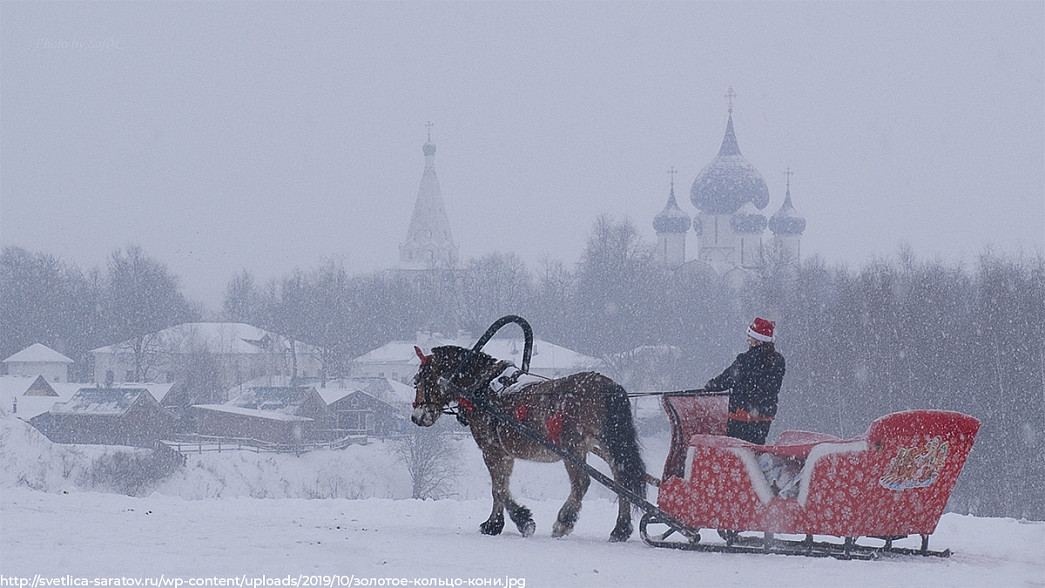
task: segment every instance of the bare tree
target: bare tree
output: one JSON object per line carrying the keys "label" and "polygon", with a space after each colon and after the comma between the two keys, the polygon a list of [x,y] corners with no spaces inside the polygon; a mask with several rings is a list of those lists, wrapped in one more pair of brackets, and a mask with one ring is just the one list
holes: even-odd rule
{"label": "bare tree", "polygon": [[424,428],[415,427],[406,434],[393,440],[393,450],[398,459],[406,465],[412,481],[412,498],[417,499],[439,499],[449,497],[452,492],[454,482],[460,472],[460,452],[449,431],[443,427]]}
{"label": "bare tree", "polygon": [[140,247],[131,245],[123,251],[117,250],[110,256],[107,289],[102,304],[107,325],[111,331],[112,339],[118,341],[134,356],[134,381],[146,381],[158,345],[162,346],[163,342],[155,337],[156,332],[180,323],[196,320],[198,314],[180,293],[177,279],[164,264],[147,256]]}

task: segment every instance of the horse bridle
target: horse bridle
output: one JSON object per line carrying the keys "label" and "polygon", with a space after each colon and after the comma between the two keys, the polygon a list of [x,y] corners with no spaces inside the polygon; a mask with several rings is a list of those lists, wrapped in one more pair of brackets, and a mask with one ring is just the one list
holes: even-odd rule
{"label": "horse bridle", "polygon": [[[471,387],[452,383],[454,379],[464,375],[462,371],[474,361],[476,354],[470,349],[450,377],[442,375],[437,378],[436,384],[443,396],[449,399],[444,403],[436,402],[431,399],[430,387],[426,385],[424,389],[424,399],[423,403],[413,402],[413,409],[422,406],[436,406],[442,414],[448,414],[453,415],[459,419],[463,416],[460,403],[455,407],[451,407],[455,394],[450,388],[455,388],[466,393],[470,390],[473,394],[477,391],[470,388],[478,389],[482,387],[478,382],[479,377],[475,376]],[[415,378],[415,386],[419,383],[421,372],[429,363],[432,359],[432,355],[424,355],[420,348],[415,345],[415,352],[421,360],[419,371]],[[464,395],[456,394],[459,398]]]}

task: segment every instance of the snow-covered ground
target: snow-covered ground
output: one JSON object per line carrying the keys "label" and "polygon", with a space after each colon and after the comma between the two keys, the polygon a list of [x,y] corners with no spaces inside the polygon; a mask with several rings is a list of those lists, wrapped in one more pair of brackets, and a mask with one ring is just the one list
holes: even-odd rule
{"label": "snow-covered ground", "polygon": [[[468,440],[460,441],[461,472],[456,486],[457,500],[409,500],[409,478],[386,444],[312,453],[300,457],[239,452],[190,456],[186,467],[142,496],[132,497],[86,488],[91,461],[111,450],[53,445],[7,415],[0,416],[0,578],[59,578],[70,582],[80,578],[236,578],[278,580],[334,576],[330,585],[368,585],[354,580],[377,580],[372,585],[426,585],[490,580],[490,585],[561,586],[1045,586],[1045,523],[945,514],[932,540],[932,547],[955,551],[951,558],[890,557],[868,562],[797,557],[699,553],[650,548],[637,537],[622,545],[606,542],[617,511],[609,493],[593,486],[573,535],[564,539],[550,538],[551,524],[568,489],[561,465],[519,464],[513,489],[532,509],[538,526],[536,535],[523,539],[510,523],[500,537],[481,536],[476,528],[489,512],[488,484],[477,452]],[[662,461],[663,448],[654,440],[647,442],[646,454],[655,471]]]}

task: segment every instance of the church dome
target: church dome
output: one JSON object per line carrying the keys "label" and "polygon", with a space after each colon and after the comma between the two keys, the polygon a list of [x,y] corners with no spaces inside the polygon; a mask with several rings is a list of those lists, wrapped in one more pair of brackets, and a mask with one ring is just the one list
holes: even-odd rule
{"label": "church dome", "polygon": [[738,233],[753,234],[762,233],[765,229],[767,225],[766,217],[759,212],[751,202],[747,202],[730,218],[730,223],[734,231]]}
{"label": "church dome", "polygon": [[654,217],[653,226],[657,234],[670,233],[684,233],[689,230],[691,223],[690,217],[679,208],[672,186],[669,198],[666,205],[662,211]]}
{"label": "church dome", "polygon": [[755,167],[745,160],[741,154],[734,132],[732,117],[730,114],[725,134],[719,153],[711,163],[704,167],[694,182],[691,189],[691,201],[695,207],[704,212],[714,214],[733,214],[746,203],[751,203],[760,210],[769,204],[769,192],[765,181]]}
{"label": "church dome", "polygon": [[436,146],[432,143],[430,139],[423,145],[423,154],[426,156],[433,156],[436,151]]}
{"label": "church dome", "polygon": [[806,225],[806,219],[799,215],[792,205],[790,191],[788,190],[784,202],[780,209],[769,219],[768,224],[771,231],[775,234],[800,234],[804,232]]}

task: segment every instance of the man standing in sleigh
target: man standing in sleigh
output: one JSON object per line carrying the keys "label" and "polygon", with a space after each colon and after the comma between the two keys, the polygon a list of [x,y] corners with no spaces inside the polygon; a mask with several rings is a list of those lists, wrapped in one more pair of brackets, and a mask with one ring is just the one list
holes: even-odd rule
{"label": "man standing in sleigh", "polygon": [[764,444],[777,411],[778,396],[785,372],[785,359],[774,349],[774,322],[756,317],[747,330],[748,350],[737,357],[733,364],[718,376],[708,381],[704,389],[708,391],[719,391],[730,390],[727,436],[742,439],[755,444]]}

